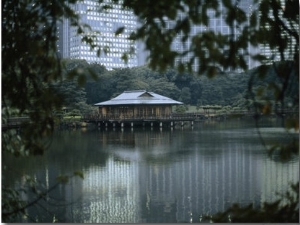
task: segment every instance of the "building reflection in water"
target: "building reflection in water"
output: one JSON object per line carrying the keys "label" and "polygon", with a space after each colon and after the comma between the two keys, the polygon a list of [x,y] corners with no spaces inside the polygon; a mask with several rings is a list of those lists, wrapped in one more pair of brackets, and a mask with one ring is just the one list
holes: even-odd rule
{"label": "building reflection in water", "polygon": [[[72,173],[76,170],[83,169],[84,179],[70,179],[68,184],[62,185],[47,196],[47,200],[56,199],[55,205],[43,204],[42,208],[31,208],[27,210],[33,219],[37,218],[41,221],[51,222],[54,216],[61,222],[84,223],[140,223],[194,222],[198,222],[200,216],[209,215],[225,210],[235,202],[245,205],[252,203],[256,206],[261,206],[264,201],[273,201],[277,199],[276,192],[282,193],[286,191],[289,183],[299,181],[299,164],[298,159],[294,162],[284,163],[278,162],[267,157],[262,151],[261,145],[253,133],[253,129],[230,129],[224,130],[210,129],[193,129],[189,128],[169,130],[134,129],[122,131],[119,129],[87,133],[70,133],[58,134],[53,144],[53,151],[46,152],[50,155],[37,161],[36,158],[27,161],[21,160],[25,171],[31,173],[49,188],[55,184],[57,175]],[[22,186],[22,177],[17,177],[11,180],[17,180],[16,185]],[[23,199],[33,199],[37,196],[27,194]],[[48,209],[50,213],[46,214],[44,208]]]}
{"label": "building reflection in water", "polygon": [[100,144],[111,153],[104,167],[93,166],[86,169],[82,187],[81,216],[84,222],[100,223],[175,222],[199,221],[200,215],[210,215],[219,211],[223,211],[235,202],[245,205],[252,203],[258,207],[264,201],[275,200],[275,192],[286,190],[289,181],[297,182],[299,163],[280,164],[258,154],[253,154],[254,144],[248,145],[243,143],[227,142],[215,146],[213,153],[210,146],[206,146],[200,143],[194,143],[192,151],[187,148],[180,132],[175,134],[171,132],[123,132],[103,132],[100,136]]}
{"label": "building reflection in water", "polygon": [[104,168],[94,166],[85,172],[85,178],[83,181],[83,191],[84,197],[82,204],[84,219],[82,222],[103,223],[116,223],[135,222],[138,220],[139,212],[139,199],[138,176],[137,163],[131,163],[123,161],[116,161],[112,158],[108,158],[106,167]]}

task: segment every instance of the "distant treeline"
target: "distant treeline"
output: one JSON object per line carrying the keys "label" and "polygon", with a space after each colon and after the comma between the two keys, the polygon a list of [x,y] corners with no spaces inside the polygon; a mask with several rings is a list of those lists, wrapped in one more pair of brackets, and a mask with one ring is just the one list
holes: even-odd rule
{"label": "distant treeline", "polygon": [[[81,112],[91,110],[91,106],[96,103],[108,100],[127,90],[145,90],[154,92],[182,102],[187,105],[201,106],[206,105],[214,105],[246,108],[251,98],[249,90],[256,91],[267,90],[269,85],[280,85],[280,80],[274,79],[272,68],[268,68],[269,71],[263,79],[258,79],[260,67],[244,73],[239,73],[229,72],[220,74],[210,79],[204,75],[200,76],[184,73],[180,73],[172,69],[162,73],[153,71],[145,66],[130,68],[123,68],[107,71],[104,66],[97,64],[89,64],[83,60],[68,60],[63,61],[64,69],[78,71],[84,75],[77,78],[82,85],[79,89],[76,85],[75,81],[70,81],[67,76],[61,83],[57,83],[53,85],[53,89],[65,97],[65,106],[72,109],[75,109]],[[292,96],[298,93],[299,89],[298,85],[291,83],[286,96],[287,101],[292,101]]]}

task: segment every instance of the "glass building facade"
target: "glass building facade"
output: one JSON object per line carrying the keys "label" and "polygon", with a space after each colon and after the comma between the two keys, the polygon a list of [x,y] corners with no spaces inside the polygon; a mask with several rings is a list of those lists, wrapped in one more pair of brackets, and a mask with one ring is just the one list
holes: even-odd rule
{"label": "glass building facade", "polygon": [[[82,24],[86,24],[90,26],[92,31],[86,30],[85,33],[91,37],[96,45],[100,46],[101,51],[97,55],[98,47],[91,51],[91,47],[82,41],[82,36],[77,34],[77,28],[71,27],[68,19],[64,19],[60,25],[59,23],[58,35],[59,39],[58,44],[59,53],[62,58],[83,59],[90,63],[98,63],[103,65],[108,69],[137,66],[137,44],[127,39],[131,32],[136,29],[137,24],[137,20],[133,12],[121,8],[121,5],[111,4],[111,0],[107,0],[102,4],[109,4],[112,8],[104,10],[99,10],[99,3],[94,0],[84,0],[72,6],[76,13],[80,16]],[[127,64],[121,59],[124,53],[129,52],[133,53],[129,55]],[[115,32],[121,27],[125,27],[124,31],[119,35],[115,35]]]}
{"label": "glass building facade", "polygon": [[[211,31],[215,33],[219,33],[223,35],[230,35],[231,33],[230,27],[226,24],[225,20],[226,12],[224,12],[225,8],[222,2],[220,2],[219,9],[221,13],[220,16],[216,16],[214,10],[208,10],[208,18],[209,16],[208,26],[200,25],[195,25],[191,26],[190,37],[182,44],[182,36],[179,34],[172,44],[173,49],[179,52],[187,51],[191,47],[191,43],[192,37],[200,33],[205,32]],[[252,60],[248,53],[253,54],[257,53],[258,48],[255,48],[249,44],[248,48],[240,53],[245,55],[245,60],[250,70],[252,68],[259,65]],[[248,21],[255,7],[254,6],[251,0],[241,0],[236,7],[242,9],[246,14]],[[191,52],[183,58],[177,60],[176,64],[187,61],[192,57]],[[234,29],[234,37],[235,39],[239,38],[240,33],[240,29]],[[200,61],[195,61],[193,65],[193,70],[197,71]],[[168,29],[172,29],[175,25],[173,21],[168,21]],[[187,15],[179,14],[179,18],[183,19]]]}
{"label": "glass building facade", "polygon": [[[139,66],[147,63],[147,57],[149,54],[145,49],[145,45],[141,42],[133,42],[128,39],[130,33],[136,30],[139,25],[137,18],[132,11],[123,9],[121,5],[115,4],[110,0],[105,0],[103,4],[109,4],[112,8],[105,10],[99,11],[99,3],[95,0],[84,0],[73,6],[74,9],[81,18],[81,22],[88,25],[92,28],[93,32],[86,32],[93,37],[93,39],[97,45],[101,46],[101,51],[97,56],[97,48],[91,51],[91,47],[81,41],[82,37],[77,34],[77,29],[70,26],[70,22],[66,19],[59,25],[58,34],[59,39],[58,44],[59,53],[62,58],[83,59],[90,63],[98,63],[103,65],[108,69]],[[178,52],[183,52],[190,49],[192,37],[202,32],[212,31],[224,35],[231,35],[230,27],[225,22],[226,11],[221,1],[219,10],[222,12],[217,18],[213,10],[208,11],[209,21],[207,26],[201,25],[192,25],[189,38],[182,44],[182,36],[179,34],[174,40],[171,47]],[[268,62],[280,59],[276,49],[271,49],[266,45],[261,44],[260,46],[254,47],[248,44],[248,47],[240,52],[243,55],[249,69],[256,67],[260,64],[251,58],[251,56],[260,53],[268,57]],[[248,25],[251,14],[255,11],[257,6],[253,4],[251,0],[240,0],[237,6],[245,12],[248,20],[244,25]],[[125,52],[132,52],[126,65],[121,58]],[[192,56],[190,52],[184,58],[176,59],[175,64],[189,60]],[[175,25],[174,21],[170,20],[166,20],[167,28],[171,30]],[[238,40],[240,33],[240,29],[234,29],[234,38]],[[194,60],[193,68],[196,72],[201,62]],[[124,31],[116,37],[115,33],[120,27],[125,27]],[[183,19],[187,15],[179,14],[178,16]],[[294,40],[290,45],[291,49],[295,44]],[[288,51],[289,56],[286,56],[286,60],[291,55]]]}
{"label": "glass building facade", "polygon": [[[274,46],[272,49],[269,42],[264,43],[260,44],[259,48],[262,55],[266,56],[266,60],[263,62],[266,64],[270,64],[276,61],[289,60],[294,60],[294,54],[299,51],[299,47],[298,47],[296,38],[294,37],[289,33],[286,30],[282,29],[280,35],[281,38],[285,39],[285,45],[286,48],[282,55],[281,54],[278,48],[278,46]],[[297,31],[297,27],[299,27],[299,24],[295,23],[294,21],[290,21],[286,20],[283,15],[285,10],[286,10],[286,3],[288,3],[283,0],[279,1],[282,10],[278,10],[278,13],[279,17],[284,23],[287,29]],[[268,13],[268,17],[272,20],[275,20],[274,16],[272,11]],[[270,24],[266,24],[268,25],[265,25],[266,30],[271,30],[272,28]],[[268,37],[267,40],[269,40]]]}

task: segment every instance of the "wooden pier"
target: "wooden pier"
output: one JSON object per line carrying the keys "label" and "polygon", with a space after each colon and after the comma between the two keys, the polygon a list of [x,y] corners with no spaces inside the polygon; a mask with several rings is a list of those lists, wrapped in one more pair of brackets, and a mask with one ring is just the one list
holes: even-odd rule
{"label": "wooden pier", "polygon": [[[212,120],[223,120],[229,118],[236,118],[255,117],[254,112],[250,112],[245,110],[233,112],[227,113],[197,113],[199,112],[191,113],[174,113],[168,116],[160,116],[156,117],[152,116],[148,117],[120,117],[120,115],[111,115],[107,116],[93,115],[86,115],[81,118],[79,122],[92,123],[100,127],[132,127],[136,126],[163,127],[167,127],[184,126],[189,125],[193,126],[195,122],[199,121]],[[23,123],[29,121],[29,117],[13,117],[8,119],[5,123],[2,123],[2,131],[5,131],[9,129],[20,129]],[[299,118],[299,111],[286,110],[279,115],[274,113],[266,116],[277,117],[283,118],[292,117]]]}
{"label": "wooden pier", "polygon": [[195,115],[185,114],[175,114],[168,117],[131,117],[109,116],[87,116],[83,118],[83,121],[89,123],[94,123],[99,127],[126,127],[143,126],[147,126],[152,127],[157,126],[161,127],[166,126],[170,127],[179,126],[183,126],[188,124],[192,126],[193,126],[196,119]]}
{"label": "wooden pier", "polygon": [[[158,126],[160,127],[165,126],[169,127],[190,125],[193,126],[195,122],[199,121],[212,120],[225,120],[229,118],[240,118],[253,117],[258,116],[253,112],[251,112],[244,110],[237,111],[228,113],[193,113],[174,113],[167,117],[159,116],[161,117],[120,117],[120,115],[101,116],[93,115],[83,117],[82,121],[89,123],[94,123],[100,127],[122,127],[145,126],[151,126],[149,127]],[[283,117],[298,116],[300,112],[296,111],[289,111],[287,110],[280,116],[274,113],[266,116],[277,117]],[[263,116],[263,114],[260,115]]]}

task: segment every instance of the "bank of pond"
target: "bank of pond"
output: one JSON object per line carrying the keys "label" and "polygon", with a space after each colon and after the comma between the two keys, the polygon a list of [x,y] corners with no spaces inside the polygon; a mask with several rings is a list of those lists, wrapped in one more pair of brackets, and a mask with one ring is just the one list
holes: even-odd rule
{"label": "bank of pond", "polygon": [[295,119],[299,117],[299,112],[290,111],[280,115],[278,114],[266,115],[260,114],[256,114],[252,112],[244,111],[236,111],[238,112],[224,113],[180,113],[172,114],[172,116],[166,118],[162,117],[136,118],[119,118],[109,117],[105,118],[92,115],[87,115],[77,118],[61,119],[58,124],[58,128],[85,128],[96,127],[101,128],[132,127],[169,127],[173,128],[178,127],[185,127],[194,126],[194,124],[199,123],[206,121],[216,121],[253,119],[258,121],[264,119],[279,119],[283,120],[293,118],[291,119]]}

